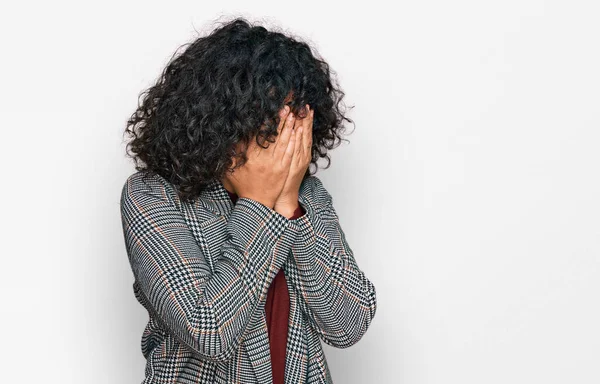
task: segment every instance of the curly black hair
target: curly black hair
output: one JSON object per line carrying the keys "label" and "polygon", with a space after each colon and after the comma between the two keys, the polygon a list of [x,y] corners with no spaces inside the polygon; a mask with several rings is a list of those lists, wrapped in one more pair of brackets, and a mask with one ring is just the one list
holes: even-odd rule
{"label": "curly black hair", "polygon": [[[157,173],[176,186],[181,200],[188,201],[195,199],[210,181],[223,178],[224,173],[244,164],[247,160],[245,151],[250,140],[255,137],[256,142],[264,148],[264,141],[274,142],[280,118],[278,112],[286,103],[300,119],[306,116],[306,103],[314,110],[312,160],[317,172],[319,158],[325,157],[329,168],[331,161],[327,151],[338,146],[343,139],[344,121],[355,123],[344,115],[343,92],[337,84],[329,65],[314,54],[307,43],[275,30],[270,31],[259,25],[253,25],[244,18],[238,17],[220,25],[209,34],[179,47],[154,85],[141,93],[138,98],[138,107],[128,120],[125,132],[131,139],[126,146],[126,154],[134,160],[136,169]],[[243,143],[242,150],[236,152],[237,143]],[[176,55],[181,47],[187,47],[181,54]],[[311,174],[309,165],[305,178]]]}

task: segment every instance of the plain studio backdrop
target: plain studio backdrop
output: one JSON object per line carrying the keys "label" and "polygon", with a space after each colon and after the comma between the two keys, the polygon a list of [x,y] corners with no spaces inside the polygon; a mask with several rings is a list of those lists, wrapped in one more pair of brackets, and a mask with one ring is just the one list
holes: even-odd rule
{"label": "plain studio backdrop", "polygon": [[139,345],[148,314],[134,298],[120,220],[119,195],[125,179],[135,170],[124,154],[122,131],[141,91],[153,83],[177,47],[208,31],[213,21],[240,15],[278,27],[309,41],[335,70],[357,128],[332,155],[332,167],[317,173],[331,194],[359,266],[377,287],[378,311],[366,335],[348,350],[324,346],[335,384],[384,383],[426,384],[600,383],[600,115],[600,8],[597,1],[439,1],[367,2],[190,1],[16,2],[1,5],[1,23],[2,241],[0,382],[10,383],[141,383],[145,362]]}

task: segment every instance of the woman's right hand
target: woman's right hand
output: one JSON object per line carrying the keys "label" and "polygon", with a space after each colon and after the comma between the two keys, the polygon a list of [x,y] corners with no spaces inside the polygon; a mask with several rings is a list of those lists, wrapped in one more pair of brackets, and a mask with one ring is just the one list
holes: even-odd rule
{"label": "woman's right hand", "polygon": [[296,140],[294,127],[295,117],[290,111],[289,106],[285,106],[280,112],[280,122],[277,129],[278,133],[275,143],[269,143],[268,148],[264,149],[256,144],[255,136],[251,141],[247,151],[247,160],[245,164],[237,168],[231,173],[226,172],[225,177],[233,187],[238,198],[249,198],[259,202],[268,207],[273,208],[288,176]]}

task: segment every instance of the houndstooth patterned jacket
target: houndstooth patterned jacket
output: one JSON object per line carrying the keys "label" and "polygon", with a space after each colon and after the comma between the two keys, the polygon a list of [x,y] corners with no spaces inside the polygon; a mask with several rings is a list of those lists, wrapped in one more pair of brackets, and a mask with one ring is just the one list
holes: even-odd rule
{"label": "houndstooth patterned jacket", "polygon": [[346,348],[356,343],[367,330],[376,312],[376,293],[374,285],[359,268],[342,230],[330,195],[316,176],[308,176],[302,183],[298,200],[307,213],[293,221],[251,198],[239,198],[234,205],[222,183],[214,180],[194,202],[184,202],[178,198],[175,187],[161,176],[145,171],[138,171],[127,178],[120,199],[123,231],[127,253],[134,277],[133,289],[135,297],[149,312],[149,320],[141,338],[141,350],[147,361],[143,383],[272,384],[272,376],[268,334],[264,307],[268,289],[279,269],[284,268],[290,299],[285,378],[285,383],[333,383],[320,340],[334,347]]}

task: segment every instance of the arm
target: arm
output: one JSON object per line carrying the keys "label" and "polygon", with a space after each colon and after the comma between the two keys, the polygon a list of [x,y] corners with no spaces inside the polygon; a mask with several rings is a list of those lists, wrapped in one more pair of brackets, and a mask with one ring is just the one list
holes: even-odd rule
{"label": "arm", "polygon": [[307,182],[312,182],[312,187],[308,187],[309,191],[301,195],[300,201],[304,214],[293,223],[298,226],[298,237],[292,248],[292,254],[298,273],[290,273],[293,284],[299,292],[301,307],[308,317],[311,325],[326,343],[334,347],[345,348],[355,344],[367,330],[376,312],[376,290],[373,284],[359,268],[341,226],[330,195],[317,177],[311,176]]}
{"label": "arm", "polygon": [[246,328],[254,312],[258,310],[277,271],[283,264],[297,235],[289,220],[267,206],[248,198],[238,199],[227,223],[228,239],[222,244],[221,255],[215,265],[215,273],[211,274],[205,259],[182,215],[173,201],[166,192],[155,187],[150,189],[128,181],[124,186],[121,197],[121,209],[123,229],[127,252],[134,276],[141,292],[160,322],[184,344],[204,358],[219,361],[229,360],[237,349]]}

